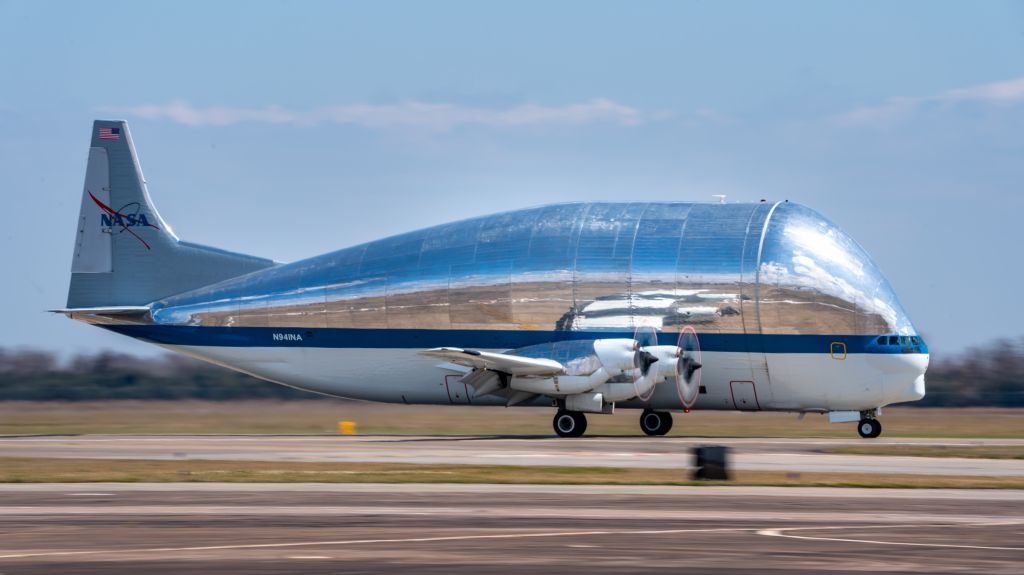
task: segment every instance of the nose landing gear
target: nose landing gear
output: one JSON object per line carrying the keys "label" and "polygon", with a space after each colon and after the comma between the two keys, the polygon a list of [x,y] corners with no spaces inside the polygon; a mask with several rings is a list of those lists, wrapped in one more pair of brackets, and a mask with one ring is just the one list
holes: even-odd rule
{"label": "nose landing gear", "polygon": [[673,423],[671,414],[667,412],[648,410],[644,410],[640,417],[640,426],[643,432],[649,436],[661,436],[666,434],[671,430]]}
{"label": "nose landing gear", "polygon": [[858,433],[863,438],[876,438],[881,434],[882,428],[881,424],[877,419],[866,417],[861,419],[858,425]]}

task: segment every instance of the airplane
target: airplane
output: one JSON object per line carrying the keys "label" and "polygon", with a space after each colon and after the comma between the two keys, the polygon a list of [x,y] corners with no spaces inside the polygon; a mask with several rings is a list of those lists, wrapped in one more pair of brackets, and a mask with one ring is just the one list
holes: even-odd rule
{"label": "airplane", "polygon": [[290,263],[226,251],[180,240],[153,206],[126,121],[94,121],[66,304],[54,312],[272,382],[336,397],[396,403],[555,407],[553,430],[560,437],[583,436],[589,415],[614,413],[616,409],[639,409],[642,433],[662,437],[672,428],[672,414],[697,410],[773,411],[828,414],[831,422],[856,422],[860,437],[879,437],[881,407],[923,398],[929,351],[882,273],[860,245],[824,216],[796,202],[599,202],[546,205],[440,224]]}

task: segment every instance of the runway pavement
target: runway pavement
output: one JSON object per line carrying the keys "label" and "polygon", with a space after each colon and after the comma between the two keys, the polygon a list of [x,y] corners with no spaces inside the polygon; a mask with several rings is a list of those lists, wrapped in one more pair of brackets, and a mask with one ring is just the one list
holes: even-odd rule
{"label": "runway pavement", "polygon": [[643,468],[685,468],[692,463],[689,453],[694,444],[728,445],[732,450],[732,465],[739,470],[947,475],[1010,477],[1024,476],[1024,460],[1000,460],[830,454],[821,452],[824,448],[844,446],[915,445],[944,446],[981,445],[1024,446],[1024,440],[890,439],[803,439],[647,437],[588,437],[570,440],[550,437],[431,436],[36,436],[0,438],[0,457],[126,458],[133,459],[191,459],[417,463],[638,467]]}
{"label": "runway pavement", "polygon": [[949,572],[1020,573],[1024,560],[1024,491],[899,490],[729,487],[425,485],[36,484],[0,486],[0,573],[313,573],[612,573],[651,572],[724,573],[817,572],[932,573]]}

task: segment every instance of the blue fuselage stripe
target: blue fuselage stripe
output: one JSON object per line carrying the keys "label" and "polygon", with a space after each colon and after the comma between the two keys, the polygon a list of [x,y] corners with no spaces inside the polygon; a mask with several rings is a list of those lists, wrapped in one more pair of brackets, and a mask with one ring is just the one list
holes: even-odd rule
{"label": "blue fuselage stripe", "polygon": [[[155,325],[125,325],[109,324],[101,326],[115,332],[157,344],[191,346],[405,349],[426,349],[436,347],[454,347],[492,349],[511,349],[556,341],[613,338],[633,338],[633,332],[598,331],[467,330],[312,328],[242,327],[214,327]],[[702,351],[715,352],[813,353],[872,353],[876,354],[929,353],[926,346],[879,345],[875,335],[806,335],[772,334],[698,333]],[[676,345],[678,335],[671,333],[659,333],[660,345]]]}

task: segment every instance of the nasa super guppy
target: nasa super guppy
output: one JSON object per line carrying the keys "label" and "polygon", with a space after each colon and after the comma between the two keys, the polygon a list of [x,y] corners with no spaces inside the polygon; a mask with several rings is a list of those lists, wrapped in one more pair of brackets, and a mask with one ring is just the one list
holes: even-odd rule
{"label": "nasa super guppy", "polygon": [[545,406],[555,409],[554,431],[561,436],[579,436],[586,430],[586,414],[611,414],[618,408],[641,408],[640,428],[649,435],[664,435],[672,425],[671,412],[698,409],[829,413],[833,421],[857,421],[862,437],[878,436],[881,406],[923,398],[929,352],[880,270],[855,240],[813,209],[790,202],[730,203],[646,202],[556,204],[478,217],[405,233],[287,264],[179,240],[151,202],[126,122],[96,121],[93,126],[66,308],[57,310],[75,319],[274,382],[339,397],[414,404]]}

